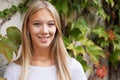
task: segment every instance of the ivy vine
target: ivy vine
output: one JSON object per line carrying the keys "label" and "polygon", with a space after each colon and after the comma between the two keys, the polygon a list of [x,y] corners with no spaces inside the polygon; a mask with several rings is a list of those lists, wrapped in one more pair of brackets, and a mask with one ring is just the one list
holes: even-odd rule
{"label": "ivy vine", "polygon": [[18,11],[22,14],[23,13],[27,10],[28,7],[27,6],[28,0],[27,0],[23,3],[19,3],[16,7],[16,5],[12,5],[10,8],[7,8],[2,11],[0,11],[0,19],[2,19],[2,22],[0,24],[0,28],[6,21],[10,20],[13,15]]}
{"label": "ivy vine", "polygon": [[0,11],[0,18],[4,19],[8,17],[10,15],[18,11],[20,11],[22,13],[26,11],[28,7],[24,6],[24,4],[23,3],[19,3],[18,6],[12,5],[12,7],[8,9],[9,8],[7,8],[2,11]]}

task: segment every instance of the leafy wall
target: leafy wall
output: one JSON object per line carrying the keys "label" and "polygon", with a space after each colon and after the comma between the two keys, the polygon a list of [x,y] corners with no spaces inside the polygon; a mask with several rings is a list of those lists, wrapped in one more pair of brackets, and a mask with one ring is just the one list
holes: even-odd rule
{"label": "leafy wall", "polygon": [[[94,80],[92,79],[98,80],[98,78],[102,78],[104,80],[119,80],[120,78],[120,30],[120,5],[119,7],[120,1],[118,0],[63,0],[47,0],[49,1],[55,6],[60,14],[62,26],[62,30],[64,37],[63,37],[66,48],[71,56],[76,58],[82,65],[87,74],[87,72],[88,71],[90,73],[86,76],[88,76],[89,80]],[[17,53],[20,43],[20,39],[16,40],[16,36],[15,33],[10,32],[9,31],[5,37],[1,35],[0,40],[0,44],[4,44],[5,48],[7,47],[9,48],[8,50],[4,50],[2,45],[0,45],[2,48],[0,49],[1,53],[3,53],[10,62],[11,60],[13,55],[13,51]],[[16,6],[12,6],[8,9],[4,9],[4,10],[0,12],[0,16],[3,20],[7,21],[9,20],[8,18],[12,15],[17,13],[15,12],[20,12],[22,15],[27,8],[27,6],[36,0],[27,0],[23,3],[20,3],[20,4]],[[20,31],[15,28],[16,27],[12,27],[8,29],[16,29],[13,31],[17,31],[18,35],[20,35]],[[100,69],[105,74],[101,76],[99,76],[99,71]],[[12,53],[8,53],[9,51],[8,51],[10,48],[11,52]],[[14,44],[14,46],[9,45]]]}

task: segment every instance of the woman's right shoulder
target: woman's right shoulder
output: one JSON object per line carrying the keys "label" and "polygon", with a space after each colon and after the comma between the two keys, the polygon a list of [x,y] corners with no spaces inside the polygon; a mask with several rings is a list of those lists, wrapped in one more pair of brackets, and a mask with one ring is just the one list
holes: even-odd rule
{"label": "woman's right shoulder", "polygon": [[14,62],[12,62],[8,64],[7,68],[15,68],[13,69],[17,68],[21,68],[22,67],[18,64]]}
{"label": "woman's right shoulder", "polygon": [[19,71],[20,73],[21,67],[21,66],[13,62],[12,62],[8,64],[5,71],[5,75],[7,73],[13,73],[13,74]]}
{"label": "woman's right shoulder", "polygon": [[17,75],[18,77],[21,71],[21,66],[13,62],[11,62],[11,64],[10,62],[6,68],[4,75],[4,77],[8,79],[9,80],[17,80],[16,77],[17,79]]}
{"label": "woman's right shoulder", "polygon": [[21,67],[20,65],[15,63],[16,62],[11,62],[11,64],[10,62],[6,68],[7,73],[8,72],[19,71],[20,71]]}

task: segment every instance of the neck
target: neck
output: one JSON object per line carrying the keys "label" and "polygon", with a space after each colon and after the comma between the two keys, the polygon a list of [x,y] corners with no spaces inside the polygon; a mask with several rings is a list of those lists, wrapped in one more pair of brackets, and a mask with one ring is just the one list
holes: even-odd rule
{"label": "neck", "polygon": [[50,49],[34,49],[33,52],[33,58],[35,58],[35,60],[45,60],[50,58]]}
{"label": "neck", "polygon": [[51,55],[50,50],[51,49],[34,49],[32,55],[32,59],[31,64],[35,66],[50,66],[54,64],[52,59],[50,55]]}

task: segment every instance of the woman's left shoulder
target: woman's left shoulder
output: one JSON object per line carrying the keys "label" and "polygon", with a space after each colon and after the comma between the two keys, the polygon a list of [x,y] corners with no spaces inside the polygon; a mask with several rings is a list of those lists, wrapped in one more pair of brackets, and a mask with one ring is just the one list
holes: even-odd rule
{"label": "woman's left shoulder", "polygon": [[69,58],[71,59],[67,59],[69,70],[71,74],[72,78],[72,80],[87,80],[87,78],[83,68],[80,62],[79,62],[74,58]]}
{"label": "woman's left shoulder", "polygon": [[68,62],[69,67],[76,68],[82,68],[82,66],[80,62],[79,62],[74,58],[70,58],[67,60]]}

